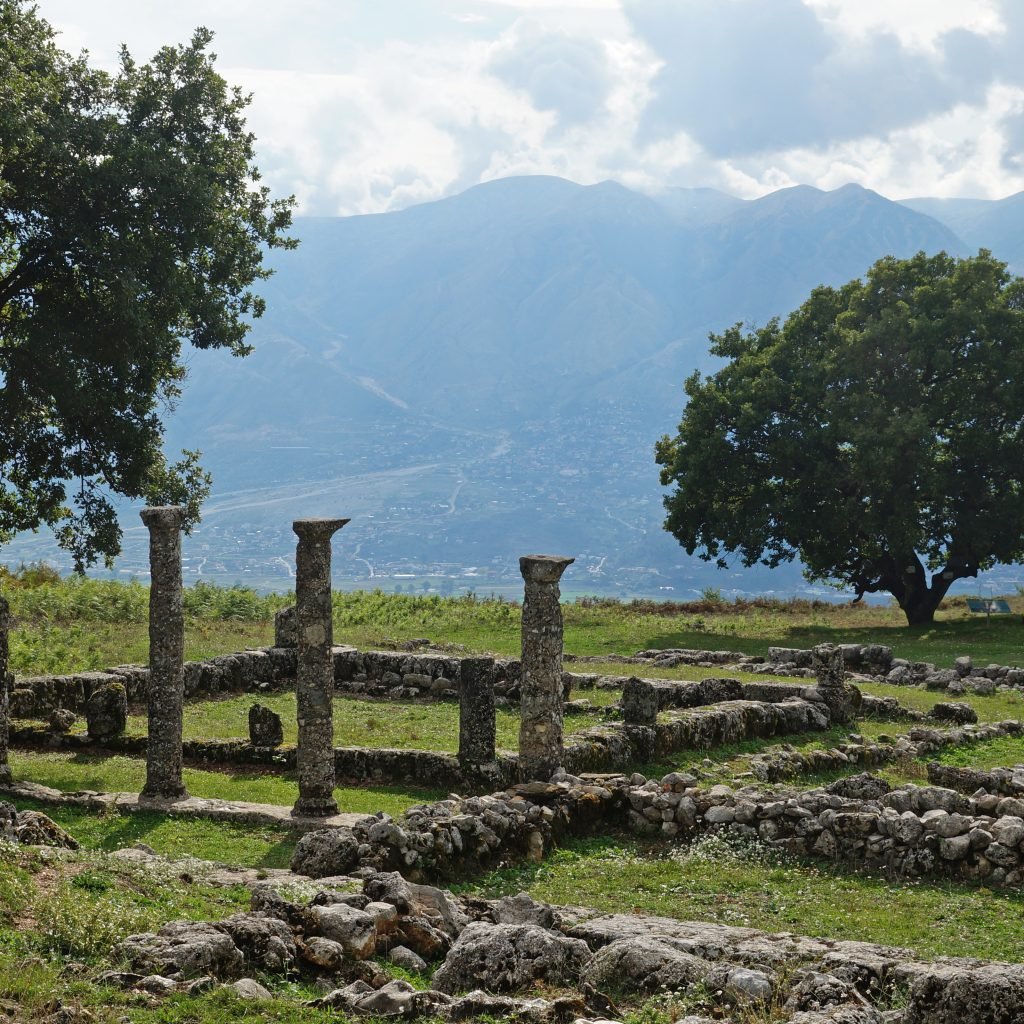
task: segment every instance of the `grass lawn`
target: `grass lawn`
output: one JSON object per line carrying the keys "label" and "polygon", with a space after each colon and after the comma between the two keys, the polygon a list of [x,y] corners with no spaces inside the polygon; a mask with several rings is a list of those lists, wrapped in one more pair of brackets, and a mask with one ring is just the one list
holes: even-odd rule
{"label": "grass lawn", "polygon": [[[457,702],[417,702],[337,697],[334,702],[334,741],[337,746],[369,746],[400,749],[419,749],[454,753],[458,750],[459,708]],[[241,739],[248,737],[248,711],[255,702],[270,707],[282,717],[286,743],[297,742],[296,707],[294,693],[248,695],[186,704],[184,715],[184,734],[186,739]],[[517,751],[520,720],[518,710],[498,709],[496,719],[498,749]],[[575,732],[596,724],[601,720],[597,713],[566,716],[565,731]],[[145,736],[147,725],[146,715],[131,715],[127,732]],[[617,691],[582,691],[580,695],[611,703],[619,697]]]}
{"label": "grass lawn", "polygon": [[[141,759],[117,756],[101,756],[63,752],[43,753],[11,752],[10,763],[15,778],[38,783],[67,792],[90,790],[100,792],[140,792],[145,780],[145,762]],[[246,801],[291,806],[298,797],[297,784],[293,777],[274,772],[262,773],[241,770],[224,772],[184,768],[184,780],[191,796]],[[384,812],[399,816],[410,806],[443,798],[447,794],[438,790],[379,785],[337,787],[334,793],[341,810],[362,813]]]}
{"label": "grass lawn", "polygon": [[[886,606],[857,606],[804,602],[777,602],[665,604],[650,602],[582,601],[564,604],[566,650],[579,655],[626,654],[653,647],[723,649],[763,655],[770,645],[805,647],[825,641],[889,644],[903,657],[949,665],[958,654],[970,654],[980,662],[1014,663],[1020,659],[1024,597],[1009,597],[1014,615],[990,620],[969,616],[963,598],[950,599],[931,625],[909,628],[899,610]],[[147,590],[137,584],[68,579],[37,584],[8,579],[2,584],[16,620],[11,643],[12,669],[19,675],[74,671],[147,660]],[[520,650],[520,607],[502,600],[385,594],[377,592],[334,593],[335,640],[367,648],[423,636],[437,642],[461,644],[472,651],[514,655]],[[187,658],[197,659],[272,642],[272,613],[292,599],[287,595],[258,595],[243,588],[219,588],[200,584],[185,590]]]}
{"label": "grass lawn", "polygon": [[110,852],[144,842],[160,854],[174,859],[195,858],[242,867],[263,868],[288,868],[297,837],[286,830],[199,819],[178,818],[154,813],[123,814],[116,812],[101,814],[78,807],[56,806],[18,799],[14,801],[19,810],[40,810],[73,835],[85,851]]}
{"label": "grass lawn", "polygon": [[940,753],[931,759],[949,765],[985,770],[998,767],[1013,767],[1024,763],[1024,737],[1004,737],[965,747],[953,748]]}
{"label": "grass lawn", "polygon": [[788,862],[750,846],[735,851],[719,839],[707,837],[689,857],[684,846],[670,850],[633,839],[607,837],[574,842],[554,852],[543,864],[500,870],[461,888],[492,898],[524,891],[537,899],[559,904],[598,907],[607,912],[640,913],[829,937],[907,946],[922,956],[971,956],[1013,961],[1024,961],[1024,895],[938,883],[893,883],[881,878],[857,876],[837,869]]}

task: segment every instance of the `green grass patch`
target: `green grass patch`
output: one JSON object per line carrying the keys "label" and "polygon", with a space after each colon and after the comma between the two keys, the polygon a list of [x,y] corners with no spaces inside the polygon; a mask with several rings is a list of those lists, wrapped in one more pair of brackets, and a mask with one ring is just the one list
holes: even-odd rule
{"label": "green grass patch", "polygon": [[[38,783],[66,792],[89,790],[101,792],[140,792],[145,780],[145,761],[135,758],[62,752],[42,753],[12,752],[10,759],[12,770],[16,778]],[[244,771],[222,772],[185,768],[183,775],[186,786],[192,796],[292,806],[299,795],[294,776],[270,772],[264,774]],[[341,810],[362,813],[384,812],[399,816],[411,805],[438,800],[446,794],[438,790],[383,785],[371,786],[340,786],[334,791]]]}
{"label": "green grass patch", "polygon": [[297,836],[284,830],[236,823],[174,817],[153,813],[122,814],[118,812],[100,813],[77,807],[44,804],[29,800],[17,799],[15,803],[19,810],[40,810],[75,837],[86,851],[111,852],[143,842],[162,855],[174,859],[195,858],[249,868],[288,868]]}
{"label": "green grass patch", "polygon": [[[672,647],[733,650],[762,656],[771,644],[806,648],[821,642],[883,643],[892,646],[900,657],[949,665],[959,654],[970,654],[979,662],[1013,663],[1019,656],[1024,598],[1011,596],[1012,616],[988,620],[968,615],[963,597],[947,601],[931,625],[909,628],[898,609],[887,606],[856,606],[803,601],[698,602],[687,604],[583,599],[563,605],[566,651],[580,655],[631,654],[641,649]],[[148,589],[139,584],[85,579],[54,579],[51,574],[30,573],[1,580],[17,623],[12,639],[12,669],[20,675],[93,669],[131,661],[144,663],[148,656],[147,618]],[[335,639],[365,648],[426,636],[437,642],[461,644],[471,651],[515,655],[520,651],[520,606],[507,600],[358,591],[334,593]],[[201,583],[185,589],[187,658],[198,659],[272,642],[274,611],[294,600],[290,594],[262,595],[243,587],[224,588]]]}
{"label": "green grass patch", "polygon": [[[367,746],[401,749],[419,749],[453,753],[457,751],[459,739],[459,708],[457,703],[445,701],[399,701],[337,697],[334,702],[334,743],[339,746]],[[239,739],[248,737],[248,711],[257,702],[272,709],[282,717],[286,742],[295,743],[297,735],[295,694],[283,693],[270,695],[249,695],[190,703],[184,710],[184,734],[186,739]],[[518,710],[499,708],[496,715],[498,749],[517,751],[520,722]],[[575,732],[596,724],[601,720],[598,713],[566,716],[565,731]],[[135,735],[146,735],[147,721],[145,715],[132,715],[129,720],[128,733]],[[617,698],[617,694],[594,690],[583,692],[608,698],[608,704]]]}
{"label": "green grass patch", "polygon": [[927,713],[936,703],[954,701],[968,704],[977,711],[980,722],[991,722],[1024,718],[1024,693],[1014,690],[999,692],[986,696],[969,693],[954,695],[941,691],[933,691],[911,687],[899,687],[886,684],[865,683],[857,684],[864,693],[876,696],[894,697],[906,707]]}
{"label": "green grass patch", "polygon": [[554,903],[598,907],[609,913],[639,913],[828,937],[905,946],[922,956],[970,956],[1012,961],[1024,960],[1024,893],[991,891],[935,882],[897,883],[824,866],[789,862],[756,844],[741,842],[733,846],[712,836],[698,843],[691,854],[683,847],[668,848],[625,838],[608,837],[574,842],[554,852],[543,864],[501,870],[463,887],[491,898],[526,891],[536,899]]}
{"label": "green grass patch", "polygon": [[952,748],[927,759],[934,760],[947,765],[985,770],[1000,767],[1013,767],[1024,763],[1024,737],[1003,737],[963,747]]}

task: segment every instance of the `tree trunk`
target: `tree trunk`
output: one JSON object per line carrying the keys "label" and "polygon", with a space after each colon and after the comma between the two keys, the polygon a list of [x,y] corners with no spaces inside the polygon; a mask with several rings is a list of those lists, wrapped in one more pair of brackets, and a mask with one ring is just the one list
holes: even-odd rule
{"label": "tree trunk", "polygon": [[908,555],[893,561],[894,567],[902,572],[892,572],[888,587],[906,616],[909,626],[929,625],[934,619],[934,613],[955,580],[970,575],[976,575],[977,569],[970,566],[966,560],[960,560],[955,568],[949,563],[942,571],[933,573],[930,582],[924,566],[916,555]]}
{"label": "tree trunk", "polygon": [[933,622],[935,611],[944,597],[948,587],[933,587],[905,596],[899,603],[906,616],[909,626],[927,625]]}

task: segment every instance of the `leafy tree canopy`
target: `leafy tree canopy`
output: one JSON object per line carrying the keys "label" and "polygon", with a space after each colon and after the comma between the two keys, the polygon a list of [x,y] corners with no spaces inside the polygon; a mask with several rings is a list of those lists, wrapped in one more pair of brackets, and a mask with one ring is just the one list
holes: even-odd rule
{"label": "leafy tree canopy", "polygon": [[262,266],[266,247],[293,247],[287,235],[294,199],[272,200],[254,164],[254,141],[243,116],[249,99],[215,73],[210,31],[198,29],[188,45],[165,47],[147,64],[137,64],[124,48],[116,75],[90,67],[85,55],[73,57],[56,46],[53,30],[25,0],[0,0],[0,539],[48,523],[81,568],[119,551],[120,533],[110,495],[188,503],[193,520],[209,482],[192,451],[170,465],[162,454],[162,415],[172,408],[186,371],[181,357],[183,343],[246,355],[249,320],[264,309],[249,287],[270,272]]}
{"label": "leafy tree canopy", "polygon": [[952,583],[996,564],[1019,561],[1024,553],[1024,281],[1008,274],[1006,266],[983,250],[974,258],[958,259],[944,255],[880,259],[862,279],[838,288],[820,287],[786,319],[746,333],[741,324],[712,337],[712,351],[729,362],[706,380],[696,373],[685,384],[688,402],[677,434],[656,444],[663,485],[676,485],[666,500],[666,527],[688,551],[724,566],[727,553],[738,553],[744,565],[776,565],[799,557],[809,578],[849,585],[857,594],[890,592],[913,624],[927,622]]}

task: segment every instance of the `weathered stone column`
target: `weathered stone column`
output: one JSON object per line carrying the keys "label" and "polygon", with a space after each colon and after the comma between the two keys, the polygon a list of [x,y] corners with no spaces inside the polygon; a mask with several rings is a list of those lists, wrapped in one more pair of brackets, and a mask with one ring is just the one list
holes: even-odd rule
{"label": "weathered stone column", "polygon": [[563,753],[563,683],[562,678],[563,622],[560,604],[559,581],[565,569],[575,559],[548,555],[532,555],[520,558],[520,567],[525,583],[522,617],[521,712],[519,754],[520,773],[525,780],[547,780],[561,765]]}
{"label": "weathered stone column", "polygon": [[830,643],[816,645],[812,650],[812,667],[817,677],[817,690],[823,701],[829,708],[833,724],[842,724],[848,721],[852,712],[851,688],[846,687],[845,679],[844,658],[841,649]]}
{"label": "weathered stone column", "polygon": [[298,537],[296,560],[296,596],[295,617],[298,649],[296,697],[298,726],[297,761],[299,796],[291,814],[306,817],[328,816],[337,813],[338,807],[333,795],[335,784],[335,768],[333,742],[333,702],[334,688],[332,654],[331,541],[333,534],[347,523],[349,519],[311,518],[294,521],[293,528]]}
{"label": "weathered stone column", "polygon": [[460,708],[458,757],[461,763],[471,766],[489,765],[496,762],[496,711],[494,685],[494,658],[463,658],[460,668]]}
{"label": "weathered stone column", "polygon": [[8,760],[9,726],[9,693],[10,681],[8,673],[9,651],[9,631],[10,621],[9,604],[5,598],[0,597],[0,784],[6,784],[12,781],[11,771]]}
{"label": "weathered stone column", "polygon": [[151,574],[149,620],[150,654],[149,659],[147,757],[147,774],[142,796],[172,799],[188,797],[182,777],[182,723],[184,692],[184,623],[181,558],[181,530],[186,510],[180,506],[146,507],[139,513],[150,534],[150,568]]}

